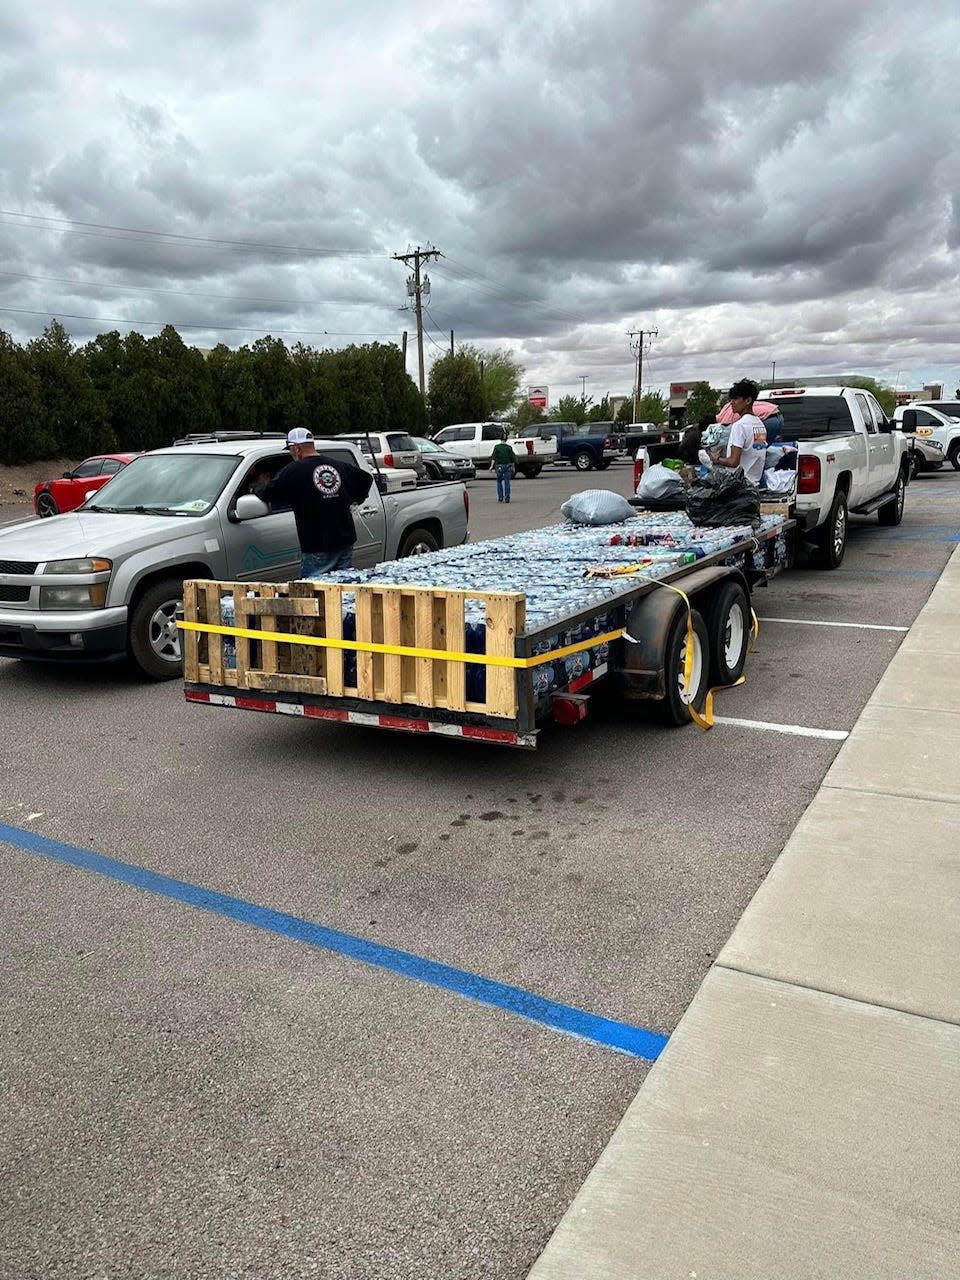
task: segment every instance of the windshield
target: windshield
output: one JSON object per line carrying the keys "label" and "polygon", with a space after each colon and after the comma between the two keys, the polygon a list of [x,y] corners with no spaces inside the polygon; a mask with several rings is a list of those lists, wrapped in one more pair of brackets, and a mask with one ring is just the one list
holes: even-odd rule
{"label": "windshield", "polygon": [[921,406],[927,408],[951,418],[960,418],[960,401],[948,402],[942,401],[937,403],[925,402],[918,402],[917,408]]}
{"label": "windshield", "polygon": [[218,498],[227,480],[237,469],[239,457],[180,453],[145,455],[134,460],[103,487],[81,509],[87,511],[126,512],[183,516],[196,516],[206,514]]}
{"label": "windshield", "polygon": [[854,430],[852,417],[847,403],[842,396],[822,395],[805,395],[793,397],[769,397],[782,412],[785,424],[780,433],[782,440],[804,440],[837,433],[849,433]]}
{"label": "windshield", "polygon": [[425,453],[438,452],[442,452],[441,447],[431,441],[418,438],[415,442],[415,447],[420,451]]}

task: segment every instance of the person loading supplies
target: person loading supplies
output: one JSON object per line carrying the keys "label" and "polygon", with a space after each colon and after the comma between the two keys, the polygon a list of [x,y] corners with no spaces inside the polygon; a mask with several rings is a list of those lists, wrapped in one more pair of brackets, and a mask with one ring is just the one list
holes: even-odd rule
{"label": "person loading supplies", "polygon": [[726,455],[722,457],[718,449],[708,454],[714,466],[733,468],[741,467],[748,483],[759,487],[763,476],[767,444],[766,429],[762,420],[754,414],[753,407],[759,391],[757,384],[749,379],[742,379],[731,387],[727,397],[734,412],[741,416],[731,425]]}
{"label": "person loading supplies", "polygon": [[351,568],[356,532],[350,507],[366,499],[373,482],[373,475],[349,463],[337,461],[317,452],[312,433],[303,428],[295,428],[287,434],[287,447],[293,458],[269,483],[256,486],[255,493],[264,502],[290,505],[293,509],[301,552],[301,578],[315,578],[334,570]]}

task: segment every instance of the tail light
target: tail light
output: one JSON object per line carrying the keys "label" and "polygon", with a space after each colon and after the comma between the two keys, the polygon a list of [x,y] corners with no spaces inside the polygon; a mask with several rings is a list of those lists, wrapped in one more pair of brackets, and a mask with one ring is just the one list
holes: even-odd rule
{"label": "tail light", "polygon": [[635,493],[638,485],[643,474],[647,456],[645,450],[639,449],[634,460],[633,479],[633,488]]}
{"label": "tail light", "polygon": [[603,448],[608,449],[612,447],[612,442],[610,437],[606,437],[603,442]]}
{"label": "tail light", "polygon": [[394,458],[392,453],[386,453],[383,460],[385,466],[390,467],[394,467]]}
{"label": "tail light", "polygon": [[819,492],[821,485],[821,466],[819,457],[814,455],[800,457],[798,468],[798,493],[809,494]]}
{"label": "tail light", "polygon": [[469,494],[465,486],[463,492],[463,501],[465,512],[465,516],[469,522],[470,504]]}

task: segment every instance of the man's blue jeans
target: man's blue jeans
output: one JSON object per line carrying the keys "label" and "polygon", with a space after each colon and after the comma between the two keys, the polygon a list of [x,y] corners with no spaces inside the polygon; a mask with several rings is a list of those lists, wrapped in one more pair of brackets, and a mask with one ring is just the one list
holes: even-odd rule
{"label": "man's blue jeans", "polygon": [[301,556],[301,579],[307,579],[319,578],[332,571],[352,568],[353,545],[329,552],[308,553],[304,552]]}
{"label": "man's blue jeans", "polygon": [[495,469],[497,485],[497,491],[498,501],[510,501],[511,483],[511,468],[510,464],[498,463]]}

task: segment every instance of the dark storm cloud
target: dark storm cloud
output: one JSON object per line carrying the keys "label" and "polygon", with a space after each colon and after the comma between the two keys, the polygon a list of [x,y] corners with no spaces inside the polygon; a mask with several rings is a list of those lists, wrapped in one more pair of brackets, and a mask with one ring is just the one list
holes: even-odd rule
{"label": "dark storm cloud", "polygon": [[[661,329],[645,365],[654,383],[776,359],[797,369],[890,368],[956,363],[959,137],[953,59],[960,29],[951,4],[929,0],[907,10],[881,2],[754,0],[630,4],[608,0],[492,0],[480,11],[416,0],[401,13],[363,0],[267,7],[207,0],[124,7],[93,0],[80,11],[38,0],[25,17],[0,17],[0,98],[9,124],[0,147],[0,208],[195,237],[193,241],[0,218],[0,307],[0,326],[27,337],[60,308],[94,316],[209,326],[189,335],[203,345],[250,340],[239,328],[394,333],[413,322],[404,305],[406,269],[388,255],[433,239],[449,257],[431,267],[428,352],[457,336],[515,346],[534,379],[570,386],[589,371],[593,392],[629,388],[632,362],[624,331],[638,322]],[[79,337],[98,331],[96,319],[69,325]]]}

